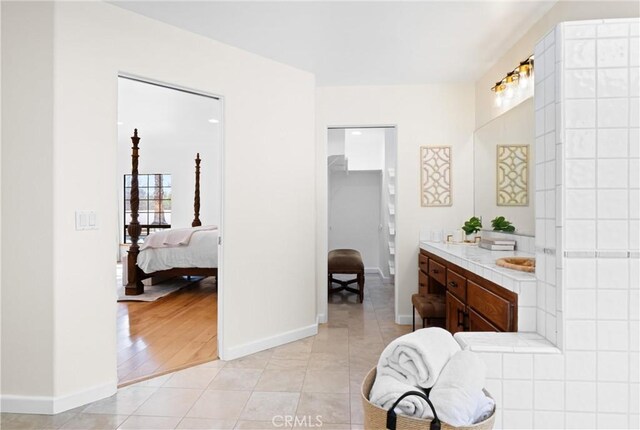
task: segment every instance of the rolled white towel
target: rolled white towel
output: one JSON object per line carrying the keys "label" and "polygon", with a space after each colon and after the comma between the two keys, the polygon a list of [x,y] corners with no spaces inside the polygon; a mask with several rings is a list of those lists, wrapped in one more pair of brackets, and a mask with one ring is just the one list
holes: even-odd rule
{"label": "rolled white towel", "polygon": [[486,365],[478,355],[470,351],[458,351],[449,361],[442,371],[430,394],[430,398],[440,420],[454,426],[467,426],[479,421],[479,415],[484,415],[489,412],[485,419],[492,413],[494,404],[482,391],[485,383]]}
{"label": "rolled white towel", "polygon": [[[390,409],[398,398],[403,394],[409,391],[420,391],[420,389],[410,385],[403,383],[392,377],[387,375],[377,376],[370,392],[369,398],[370,402],[377,405],[386,410]],[[406,396],[398,405],[395,409],[396,413],[418,418],[433,418],[432,412],[429,406],[425,400],[418,396]]]}
{"label": "rolled white towel", "polygon": [[435,327],[430,327],[413,332],[400,337],[390,343],[381,354],[377,367],[377,377],[390,376],[405,384],[416,387],[429,388],[433,386],[446,363],[455,353],[460,351],[460,346],[449,332],[443,329]]}
{"label": "rolled white towel", "polygon": [[492,398],[487,396],[483,393],[478,402],[478,408],[476,412],[476,417],[474,423],[475,424],[483,421],[490,417],[495,409],[495,402]]}

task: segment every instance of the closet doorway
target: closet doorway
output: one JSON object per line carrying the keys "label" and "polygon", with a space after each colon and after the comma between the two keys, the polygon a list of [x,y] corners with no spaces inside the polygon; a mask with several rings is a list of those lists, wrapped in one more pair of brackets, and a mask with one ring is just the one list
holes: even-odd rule
{"label": "closet doorway", "polygon": [[[129,76],[118,76],[118,139],[116,180],[118,192],[118,214],[119,230],[116,247],[117,294],[118,298],[117,317],[118,381],[121,386],[213,360],[218,357],[218,330],[219,252],[221,247],[222,165],[222,100],[216,96]],[[139,251],[131,247],[134,241],[140,246]],[[135,167],[137,145],[137,172]],[[136,217],[140,227],[135,227]]]}
{"label": "closet doorway", "polygon": [[[396,128],[392,126],[370,126],[366,127],[329,127],[327,148],[328,250],[341,249],[354,249],[360,252],[365,268],[364,311],[374,311],[377,316],[393,319],[395,296],[393,281],[395,273],[396,195]],[[359,305],[357,295],[343,291],[329,294],[329,305],[328,318],[330,322],[336,313],[336,305],[345,304]],[[337,279],[347,280],[353,275],[335,275]]]}

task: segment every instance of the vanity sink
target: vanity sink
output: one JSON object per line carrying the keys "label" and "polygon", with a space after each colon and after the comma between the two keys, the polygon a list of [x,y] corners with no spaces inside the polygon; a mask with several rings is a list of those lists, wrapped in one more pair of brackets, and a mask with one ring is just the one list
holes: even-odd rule
{"label": "vanity sink", "polygon": [[511,269],[516,270],[527,272],[535,272],[535,258],[519,257],[509,257],[507,258],[500,258],[496,260],[496,264],[499,266]]}

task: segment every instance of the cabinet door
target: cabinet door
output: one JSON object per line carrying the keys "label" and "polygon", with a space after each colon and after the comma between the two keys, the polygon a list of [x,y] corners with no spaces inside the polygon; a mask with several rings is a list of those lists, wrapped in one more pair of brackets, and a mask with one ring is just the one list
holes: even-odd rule
{"label": "cabinet door", "polygon": [[512,331],[512,306],[509,301],[491,292],[472,281],[468,279],[467,284],[467,304],[481,316],[501,331]]}
{"label": "cabinet door", "polygon": [[446,294],[446,329],[453,334],[457,332],[464,331],[465,305],[459,300],[454,296],[448,292]]}
{"label": "cabinet door", "polygon": [[486,320],[472,309],[469,309],[468,311],[469,331],[480,331],[499,332],[500,330],[493,325],[488,321]]}
{"label": "cabinet door", "polygon": [[421,295],[425,295],[429,292],[428,291],[429,282],[427,274],[421,270],[419,270],[419,292]]}

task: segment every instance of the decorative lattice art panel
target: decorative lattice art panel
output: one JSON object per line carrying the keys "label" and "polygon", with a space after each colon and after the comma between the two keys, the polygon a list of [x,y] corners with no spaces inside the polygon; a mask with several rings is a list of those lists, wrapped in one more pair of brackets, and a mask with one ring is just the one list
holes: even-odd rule
{"label": "decorative lattice art panel", "polygon": [[528,189],[528,169],[529,145],[497,145],[497,174],[496,178],[497,192],[497,206],[527,206],[529,202]]}
{"label": "decorative lattice art panel", "polygon": [[452,206],[451,176],[451,146],[426,146],[421,148],[421,205],[425,207]]}

